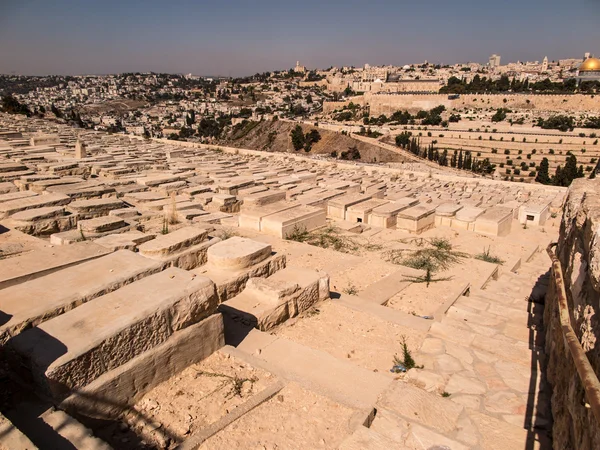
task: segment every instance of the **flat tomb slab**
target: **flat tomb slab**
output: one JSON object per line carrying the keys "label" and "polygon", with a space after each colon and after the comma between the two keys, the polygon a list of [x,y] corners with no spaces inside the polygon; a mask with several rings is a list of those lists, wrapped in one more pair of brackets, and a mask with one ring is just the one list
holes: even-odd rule
{"label": "flat tomb slab", "polygon": [[104,199],[95,199],[75,201],[69,204],[68,208],[71,212],[80,214],[81,217],[85,219],[104,215],[108,215],[111,210],[120,209],[124,208],[126,205],[121,200],[113,198],[106,198]]}
{"label": "flat tomb slab", "polygon": [[47,195],[38,195],[38,196],[22,198],[0,203],[0,218],[6,218],[18,212],[35,208],[67,205],[70,201],[70,197],[60,194],[49,194]]}
{"label": "flat tomb slab", "polygon": [[0,203],[3,203],[8,201],[17,200],[24,198],[33,197],[37,196],[38,194],[32,191],[19,191],[17,192],[11,192],[3,194],[0,195]]}
{"label": "flat tomb slab", "polygon": [[461,205],[453,203],[443,203],[436,208],[436,215],[438,216],[449,217],[453,217],[457,212],[463,208],[463,205]]}
{"label": "flat tomb slab", "polygon": [[456,212],[455,216],[457,220],[465,222],[472,222],[476,220],[479,216],[485,212],[485,209],[474,207],[469,206],[465,206],[465,207]]}
{"label": "flat tomb slab", "polygon": [[11,345],[32,368],[35,381],[41,385],[46,392],[57,398],[63,397],[71,389],[85,386],[105,372],[121,365],[137,355],[166,341],[173,333],[201,320],[217,310],[217,298],[215,288],[211,280],[177,268],[171,268],[150,276],[89,302],[22,333],[11,341]]}
{"label": "flat tomb slab", "polygon": [[271,246],[267,244],[238,236],[233,237],[218,243],[210,247],[207,252],[207,259],[210,266],[218,269],[232,271],[244,269],[256,264],[264,260],[270,256],[272,251]]}
{"label": "flat tomb slab", "polygon": [[114,230],[128,225],[123,219],[113,216],[103,216],[101,217],[86,220],[82,220],[78,222],[78,228],[84,232],[101,233]]}
{"label": "flat tomb slab", "polygon": [[[10,286],[21,283],[28,282],[61,269],[106,255],[110,252],[106,249],[91,242],[82,242],[70,246],[52,247],[36,250],[17,257],[0,260],[0,289],[4,289]],[[0,305],[4,303],[0,300]]]}
{"label": "flat tomb slab", "polygon": [[398,215],[399,218],[417,220],[421,219],[430,215],[435,212],[436,207],[428,205],[422,204],[417,205],[406,209],[399,212]]}
{"label": "flat tomb slab", "polygon": [[258,208],[249,208],[246,206],[242,206],[240,215],[239,216],[239,227],[251,229],[258,231],[261,231],[261,223],[263,218],[270,215],[296,207],[297,204],[285,202],[276,202],[274,203],[265,205]]}
{"label": "flat tomb slab", "polygon": [[484,213],[477,218],[475,222],[474,231],[480,233],[495,236],[505,236],[509,234],[511,230],[511,226],[513,217],[513,213],[511,209],[502,207],[491,207]]}
{"label": "flat tomb slab", "polygon": [[64,206],[51,206],[45,207],[21,211],[12,215],[11,219],[15,221],[31,222],[50,218],[59,217],[65,215],[65,210]]}
{"label": "flat tomb slab", "polygon": [[146,257],[156,259],[162,259],[167,258],[174,253],[185,250],[189,247],[199,244],[206,240],[208,234],[208,230],[191,226],[182,228],[168,234],[159,236],[150,241],[140,245],[139,250],[140,254]]}
{"label": "flat tomb slab", "polygon": [[365,213],[371,212],[376,208],[384,205],[390,202],[387,200],[371,199],[348,207],[348,212]]}
{"label": "flat tomb slab", "polygon": [[347,208],[351,206],[371,199],[372,198],[370,195],[360,194],[349,194],[331,199],[328,203],[328,206],[331,206],[341,208]]}
{"label": "flat tomb slab", "polygon": [[162,264],[140,256],[127,250],[122,250],[103,257],[61,270],[25,283],[12,286],[2,290],[2,300],[0,300],[0,312],[10,318],[0,326],[0,342],[28,327],[34,326],[90,300],[119,288],[124,285],[161,270]]}
{"label": "flat tomb slab", "polygon": [[267,234],[273,235],[278,237],[284,239],[298,229],[310,231],[326,225],[326,212],[322,209],[305,205],[301,205],[294,208],[264,217],[261,222],[261,231]]}

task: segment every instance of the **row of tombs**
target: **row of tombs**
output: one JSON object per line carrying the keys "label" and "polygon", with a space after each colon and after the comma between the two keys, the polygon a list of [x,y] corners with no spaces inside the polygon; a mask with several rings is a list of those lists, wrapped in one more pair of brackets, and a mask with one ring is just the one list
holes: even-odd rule
{"label": "row of tombs", "polygon": [[530,225],[544,225],[554,210],[552,202],[523,204],[514,201],[488,207],[482,207],[465,204],[419,199],[405,193],[390,193],[384,198],[383,194],[349,193],[344,190],[331,190],[318,196],[309,196],[286,200],[286,192],[275,189],[246,195],[235,195],[215,193],[205,186],[188,188],[186,193],[166,195],[162,192],[153,190],[127,193],[118,198],[109,187],[96,183],[84,199],[74,198],[66,193],[26,190],[0,194],[0,215],[10,227],[35,236],[49,236],[51,244],[62,245],[85,240],[94,240],[110,248],[132,248],[154,238],[156,234],[141,232],[151,229],[150,224],[166,220],[172,223],[205,226],[219,224],[255,230],[284,239],[299,228],[310,231],[324,226],[328,218],[342,223],[367,225],[382,228],[392,228],[418,234],[436,226],[472,231],[493,236],[505,236],[510,233],[513,220]]}
{"label": "row of tombs", "polygon": [[168,240],[153,240],[154,245],[143,254],[125,250],[110,251],[92,242],[82,242],[60,247],[48,247],[0,262],[0,340],[3,357],[8,363],[12,376],[19,383],[73,415],[102,419],[114,419],[154,387],[192,365],[206,358],[227,344],[237,345],[254,327],[266,331],[329,297],[329,276],[316,270],[286,267],[286,256],[274,252],[270,245],[237,236],[222,240],[197,227],[184,227],[168,235]]}

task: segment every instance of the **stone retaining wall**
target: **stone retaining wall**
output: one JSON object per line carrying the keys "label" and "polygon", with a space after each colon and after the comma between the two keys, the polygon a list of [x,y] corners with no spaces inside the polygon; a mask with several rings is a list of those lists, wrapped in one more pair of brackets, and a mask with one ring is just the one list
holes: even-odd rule
{"label": "stone retaining wall", "polygon": [[344,102],[323,102],[323,112],[328,113],[334,110],[339,109],[351,102],[363,106],[370,106],[370,116],[377,116],[384,114],[388,116],[399,110],[415,111],[420,110],[427,110],[443,104],[448,109],[462,108],[466,107],[473,108],[509,108],[515,110],[541,110],[554,111],[561,114],[595,110],[598,106],[598,99],[592,95],[576,94],[567,95],[521,94],[463,94],[457,99],[449,99],[447,94],[367,94],[360,96],[354,97]]}
{"label": "stone retaining wall", "polygon": [[[598,238],[598,232],[600,225],[600,180],[575,180],[569,191],[564,210],[557,251],[557,255],[562,265],[572,326],[596,374],[600,375],[600,326],[598,314],[600,310],[600,242]],[[600,425],[594,416],[584,393],[584,387],[578,374],[572,357],[565,343],[558,312],[558,299],[556,284],[551,280],[547,294],[544,320],[546,329],[547,378],[553,389],[552,399],[553,427],[553,448],[558,449],[590,450],[600,448]]]}

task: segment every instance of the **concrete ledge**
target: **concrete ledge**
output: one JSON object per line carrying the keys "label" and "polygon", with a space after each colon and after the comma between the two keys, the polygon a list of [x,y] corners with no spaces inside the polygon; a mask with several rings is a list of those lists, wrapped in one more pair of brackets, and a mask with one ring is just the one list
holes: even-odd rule
{"label": "concrete ledge", "polygon": [[445,315],[449,308],[453,306],[456,301],[468,291],[470,287],[470,283],[466,283],[459,286],[454,295],[453,295],[444,303],[438,307],[434,314],[434,321],[439,322],[443,319]]}
{"label": "concrete ledge", "polygon": [[380,305],[372,301],[366,300],[358,296],[342,295],[339,299],[331,301],[353,310],[367,313],[389,322],[393,323],[413,329],[427,332],[431,325],[431,321],[417,317],[395,309]]}

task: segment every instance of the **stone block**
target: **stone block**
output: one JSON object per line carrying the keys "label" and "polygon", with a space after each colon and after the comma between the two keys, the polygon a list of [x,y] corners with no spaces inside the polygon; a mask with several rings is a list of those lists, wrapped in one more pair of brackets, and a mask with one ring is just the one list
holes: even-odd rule
{"label": "stone block", "polygon": [[60,406],[70,412],[98,419],[114,419],[119,417],[125,409],[136,403],[148,392],[161,383],[166,381],[188,367],[203,360],[225,345],[224,336],[223,319],[221,314],[215,314],[199,322],[175,332],[163,343],[146,351],[120,366],[101,375],[89,384],[79,389],[63,401]]}
{"label": "stone block", "polygon": [[323,209],[301,205],[300,206],[264,217],[261,222],[261,232],[268,234],[284,239],[296,230],[302,230],[311,231],[326,225],[326,213]]}
{"label": "stone block", "polygon": [[126,206],[121,200],[114,198],[106,198],[104,199],[100,199],[80,200],[70,203],[67,208],[71,212],[78,215],[81,219],[89,219],[109,215],[111,210],[121,209]]}
{"label": "stone block", "polygon": [[62,399],[72,390],[86,385],[104,373],[125,363],[134,357],[164,342],[175,332],[200,321],[216,311],[217,297],[214,284],[207,278],[198,276],[177,268],[169,268],[162,272],[149,276],[89,302],[22,333],[11,340],[11,346],[31,370],[36,384],[46,393],[57,399]]}
{"label": "stone block", "polygon": [[245,290],[239,295],[222,303],[219,307],[220,311],[231,319],[233,323],[239,323],[243,326],[252,326],[264,331],[268,330],[308,309],[319,301],[329,298],[328,275],[311,269],[287,268],[265,279],[248,279]]}
{"label": "stone block", "polygon": [[2,301],[0,305],[0,312],[9,319],[0,325],[0,343],[28,328],[39,324],[99,296],[113,291],[127,284],[156,272],[163,267],[161,263],[144,258],[127,250],[122,250],[109,255],[57,271],[25,283],[14,285],[2,290]]}
{"label": "stone block", "polygon": [[245,238],[235,236],[212,246],[208,251],[207,259],[210,266],[216,269],[233,271],[247,268],[264,260],[271,255],[272,250],[270,245],[260,242]]}

